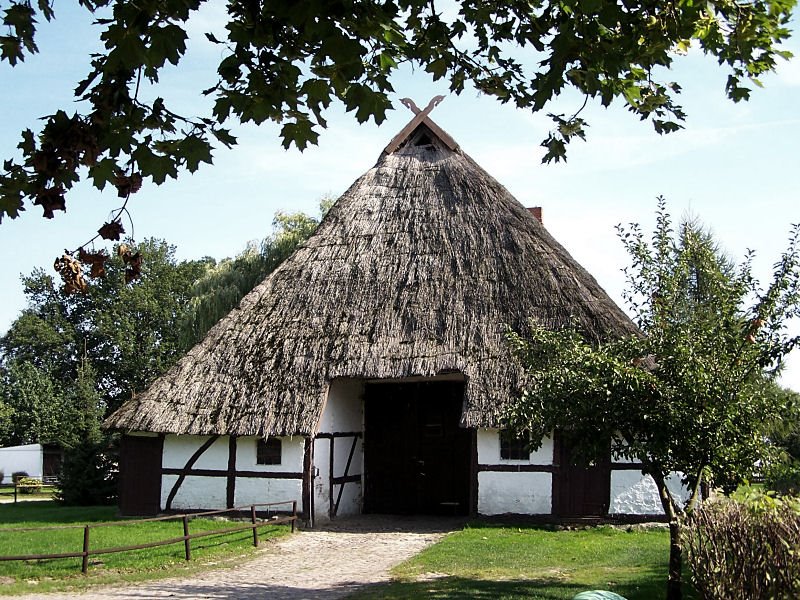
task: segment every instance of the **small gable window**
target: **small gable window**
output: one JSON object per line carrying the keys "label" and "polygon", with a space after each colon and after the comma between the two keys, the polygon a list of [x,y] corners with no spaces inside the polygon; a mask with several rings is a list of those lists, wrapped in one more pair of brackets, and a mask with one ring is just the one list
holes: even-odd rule
{"label": "small gable window", "polygon": [[524,431],[520,433],[508,430],[502,430],[500,433],[500,457],[504,460],[529,460],[530,456],[529,444],[530,442],[530,436],[528,432]]}
{"label": "small gable window", "polygon": [[281,454],[282,446],[280,438],[274,437],[269,437],[271,438],[257,440],[256,463],[260,465],[277,465],[281,464]]}

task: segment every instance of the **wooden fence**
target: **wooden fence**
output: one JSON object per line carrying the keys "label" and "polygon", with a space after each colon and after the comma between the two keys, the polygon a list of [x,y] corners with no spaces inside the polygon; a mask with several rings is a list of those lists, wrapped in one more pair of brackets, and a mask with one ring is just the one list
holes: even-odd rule
{"label": "wooden fence", "polygon": [[[259,546],[258,527],[291,522],[291,530],[294,534],[296,522],[298,518],[296,500],[271,503],[261,503],[227,509],[179,515],[171,515],[144,519],[115,521],[95,524],[53,526],[49,527],[3,528],[1,532],[25,532],[83,528],[83,546],[81,551],[49,554],[39,554],[8,556],[0,556],[0,561],[38,560],[82,557],[82,573],[87,574],[90,556],[137,550],[173,544],[183,543],[186,561],[191,560],[191,540],[212,535],[216,535],[252,529],[253,545]],[[113,526],[123,526],[141,523],[168,520],[183,520],[183,536],[136,545],[91,549],[91,529]],[[249,514],[249,522],[227,528],[190,533],[189,524],[191,519],[233,512]],[[287,506],[291,504],[291,512],[276,515],[266,520],[257,520],[257,507]]]}

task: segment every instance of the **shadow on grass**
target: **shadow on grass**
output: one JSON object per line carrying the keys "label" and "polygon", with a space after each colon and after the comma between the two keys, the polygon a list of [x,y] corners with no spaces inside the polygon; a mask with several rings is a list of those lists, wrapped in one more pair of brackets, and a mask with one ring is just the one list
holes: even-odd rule
{"label": "shadow on grass", "polygon": [[[355,600],[428,598],[438,600],[465,600],[469,599],[516,600],[536,599],[541,600],[571,600],[577,593],[591,589],[604,589],[615,592],[628,600],[657,600],[666,597],[666,580],[659,578],[643,578],[639,580],[614,583],[596,587],[588,587],[582,584],[554,579],[524,580],[506,580],[494,581],[456,577],[442,577],[419,581],[399,581],[371,586],[359,591],[348,597]],[[685,585],[684,600],[693,600],[698,597]]]}
{"label": "shadow on grass", "polygon": [[27,502],[21,501],[16,504],[0,504],[0,523],[8,525],[20,523],[71,524],[89,522],[115,520],[117,513],[117,506],[102,506],[86,507],[64,506],[51,500],[49,501],[33,501]]}
{"label": "shadow on grass", "polygon": [[582,589],[577,585],[544,581],[511,580],[497,581],[476,580],[458,577],[447,577],[430,580],[407,582],[394,582],[369,588],[348,597],[355,599],[393,599],[424,598],[442,600],[490,599],[494,600],[527,599],[569,599]]}

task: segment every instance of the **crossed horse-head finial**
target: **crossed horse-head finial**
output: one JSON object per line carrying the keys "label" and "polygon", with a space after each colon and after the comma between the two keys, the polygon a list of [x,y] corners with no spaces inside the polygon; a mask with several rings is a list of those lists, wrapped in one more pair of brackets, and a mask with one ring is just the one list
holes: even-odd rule
{"label": "crossed horse-head finial", "polygon": [[413,100],[409,98],[403,98],[399,101],[416,115],[423,113],[426,117],[445,97],[441,95],[438,95],[432,98],[424,110],[420,110]]}

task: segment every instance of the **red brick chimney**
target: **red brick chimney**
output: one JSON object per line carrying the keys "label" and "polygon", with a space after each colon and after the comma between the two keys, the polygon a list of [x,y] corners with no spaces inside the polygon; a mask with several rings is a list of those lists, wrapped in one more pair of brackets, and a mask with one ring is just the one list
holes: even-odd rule
{"label": "red brick chimney", "polygon": [[542,215],[542,208],[541,206],[538,206],[534,207],[529,207],[527,210],[541,223],[543,222]]}

